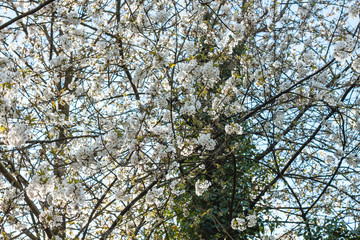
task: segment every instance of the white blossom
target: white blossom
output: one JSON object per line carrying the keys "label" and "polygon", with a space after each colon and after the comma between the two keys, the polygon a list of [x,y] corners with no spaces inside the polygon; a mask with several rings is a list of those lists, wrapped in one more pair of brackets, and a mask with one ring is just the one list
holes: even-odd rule
{"label": "white blossom", "polygon": [[235,218],[233,219],[232,219],[231,223],[231,227],[235,230],[243,231],[246,230],[246,220],[242,218]]}
{"label": "white blossom", "polygon": [[246,219],[248,222],[247,224],[249,228],[254,227],[257,223],[257,219],[256,215],[250,215],[246,217]]}
{"label": "white blossom", "polygon": [[201,181],[202,180],[197,180],[195,184],[195,192],[197,196],[202,196],[207,190],[211,185],[211,182],[207,180]]}
{"label": "white blossom", "polygon": [[359,3],[356,3],[352,5],[349,8],[349,14],[351,18],[355,18],[359,17],[360,12],[360,8]]}
{"label": "white blossom", "polygon": [[355,71],[360,72],[360,59],[359,58],[355,59],[352,63],[352,67]]}
{"label": "white blossom", "polygon": [[234,124],[229,124],[225,126],[225,132],[228,134],[237,133],[235,134],[241,135],[243,132],[243,130],[241,126],[237,123],[232,123]]}
{"label": "white blossom", "polygon": [[197,141],[197,143],[203,146],[207,150],[214,150],[216,145],[216,141],[212,139],[211,138],[211,134],[209,133],[201,133],[198,138]]}
{"label": "white blossom", "polygon": [[7,140],[9,145],[13,147],[20,147],[24,145],[29,138],[29,133],[28,135],[27,127],[23,124],[17,123],[10,128],[10,130],[7,135]]}

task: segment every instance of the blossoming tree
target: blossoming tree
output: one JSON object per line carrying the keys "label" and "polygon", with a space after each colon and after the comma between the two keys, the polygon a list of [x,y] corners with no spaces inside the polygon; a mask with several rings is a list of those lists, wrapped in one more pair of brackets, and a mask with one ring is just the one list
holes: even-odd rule
{"label": "blossoming tree", "polygon": [[207,239],[204,235],[182,234],[195,229],[185,218],[191,216],[198,221],[205,221],[218,231],[212,237],[220,236],[230,239],[259,239],[301,236],[308,239],[354,237],[358,236],[359,220],[359,169],[360,117],[359,1],[311,0],[305,1],[273,0],[213,0],[181,1],[171,0],[31,0],[16,1],[0,0],[0,126],[1,136],[0,159],[0,226],[3,239],[186,239],[191,236]]}

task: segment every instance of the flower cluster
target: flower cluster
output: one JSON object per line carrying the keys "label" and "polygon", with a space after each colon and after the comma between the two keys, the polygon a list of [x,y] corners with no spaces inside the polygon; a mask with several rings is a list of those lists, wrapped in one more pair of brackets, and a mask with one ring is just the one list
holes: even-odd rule
{"label": "flower cluster", "polygon": [[357,72],[360,72],[360,59],[358,58],[354,60],[353,60],[352,64],[352,68]]}
{"label": "flower cluster", "polygon": [[190,96],[186,101],[183,107],[181,108],[180,113],[181,114],[193,115],[195,114],[197,109],[201,108],[201,104],[199,100],[198,102],[195,97],[196,96]]}
{"label": "flower cluster", "polygon": [[163,189],[159,188],[154,188],[152,189],[151,189],[148,193],[145,198],[146,204],[149,205],[156,204],[156,205],[160,204],[160,202],[158,198],[162,195],[163,191]]}
{"label": "flower cluster", "polygon": [[167,12],[164,8],[163,10],[158,11],[154,17],[155,22],[157,22],[161,24],[165,23],[167,20],[169,15],[168,10]]}
{"label": "flower cluster", "polygon": [[24,145],[29,138],[29,135],[27,131],[27,127],[23,124],[21,124],[17,123],[11,128],[7,135],[7,140],[9,145],[13,147],[20,147]]}
{"label": "flower cluster", "polygon": [[207,150],[214,150],[216,145],[216,141],[212,139],[211,138],[211,134],[209,133],[201,133],[198,138],[197,141],[198,144],[203,146]]}
{"label": "flower cluster", "polygon": [[250,215],[246,217],[244,218],[246,219],[242,218],[234,218],[231,222],[231,227],[235,230],[243,231],[246,230],[247,227],[250,228],[255,226],[257,222],[257,220],[256,215]]}
{"label": "flower cluster", "polygon": [[246,230],[246,220],[242,218],[234,218],[231,222],[231,227],[235,230],[243,231]]}
{"label": "flower cluster", "polygon": [[37,173],[33,178],[31,182],[26,189],[27,194],[30,199],[33,200],[37,199],[42,202],[46,202],[52,206],[58,207],[61,206],[66,208],[68,214],[76,214],[79,209],[78,207],[82,204],[85,198],[83,189],[80,183],[73,180],[69,181],[70,180],[64,179],[60,180],[55,177],[49,164],[47,163],[42,163],[39,167]]}
{"label": "flower cluster", "polygon": [[358,156],[354,154],[349,154],[349,155],[346,159],[346,161],[351,167],[356,168],[358,167],[360,160]]}
{"label": "flower cluster", "polygon": [[62,221],[62,216],[60,212],[59,214],[59,209],[56,209],[52,206],[48,207],[50,208],[43,210],[39,216],[39,219],[42,224],[46,226],[57,227],[61,225]]}
{"label": "flower cluster", "polygon": [[351,18],[355,18],[359,17],[360,12],[360,8],[359,3],[356,3],[352,5],[349,8],[349,14]]}
{"label": "flower cluster", "polygon": [[197,181],[195,185],[195,192],[197,196],[200,196],[204,194],[211,185],[211,182],[207,180],[201,181],[202,180],[197,180]]}
{"label": "flower cluster", "polygon": [[225,132],[228,134],[237,133],[235,134],[241,135],[243,133],[243,129],[242,128],[239,124],[235,123],[231,124],[229,124],[225,126]]}
{"label": "flower cluster", "polygon": [[215,64],[213,62],[209,62],[204,65],[203,64],[201,71],[202,69],[203,78],[204,76],[205,81],[210,88],[213,87],[214,83],[219,79],[219,73],[220,75],[219,68],[213,65]]}
{"label": "flower cluster", "polygon": [[339,61],[342,62],[343,62],[350,57],[350,53],[354,50],[354,48],[356,41],[353,37],[348,35],[344,40],[340,41],[337,42],[334,51],[334,58]]}
{"label": "flower cluster", "polygon": [[189,41],[190,42],[186,42],[184,45],[184,48],[188,54],[188,55],[192,56],[196,53],[196,49],[194,45],[194,43]]}
{"label": "flower cluster", "polygon": [[55,184],[55,180],[54,176],[51,171],[50,166],[48,163],[43,163],[38,167],[36,175],[34,175],[32,180],[28,186],[26,190],[27,194],[31,200],[33,200],[37,199],[44,202],[46,200],[47,194],[53,190]]}

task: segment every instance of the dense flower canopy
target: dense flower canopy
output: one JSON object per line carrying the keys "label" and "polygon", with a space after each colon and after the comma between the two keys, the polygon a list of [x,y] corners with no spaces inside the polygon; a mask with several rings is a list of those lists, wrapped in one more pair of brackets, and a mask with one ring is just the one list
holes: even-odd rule
{"label": "dense flower canopy", "polygon": [[[359,190],[360,71],[359,24],[360,4],[359,0],[310,0],[304,1],[274,0],[183,0],[28,0],[16,1],[0,0],[0,227],[4,239],[196,239],[189,229],[198,227],[205,215],[220,235],[228,239],[285,239],[299,236],[310,239],[352,237],[360,234]],[[210,240],[199,233],[196,238]]]}

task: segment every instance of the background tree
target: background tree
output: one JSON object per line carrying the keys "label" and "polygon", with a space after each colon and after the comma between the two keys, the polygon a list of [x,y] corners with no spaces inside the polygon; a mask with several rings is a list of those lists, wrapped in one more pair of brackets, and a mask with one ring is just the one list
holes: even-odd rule
{"label": "background tree", "polygon": [[4,239],[187,239],[204,237],[236,239],[301,236],[308,239],[325,239],[354,238],[358,236],[359,204],[359,73],[360,69],[358,36],[360,7],[358,1],[309,0],[304,2],[282,1],[220,1],[114,0],[102,1],[92,0],[0,1],[0,104],[1,149],[0,154],[0,227]]}

